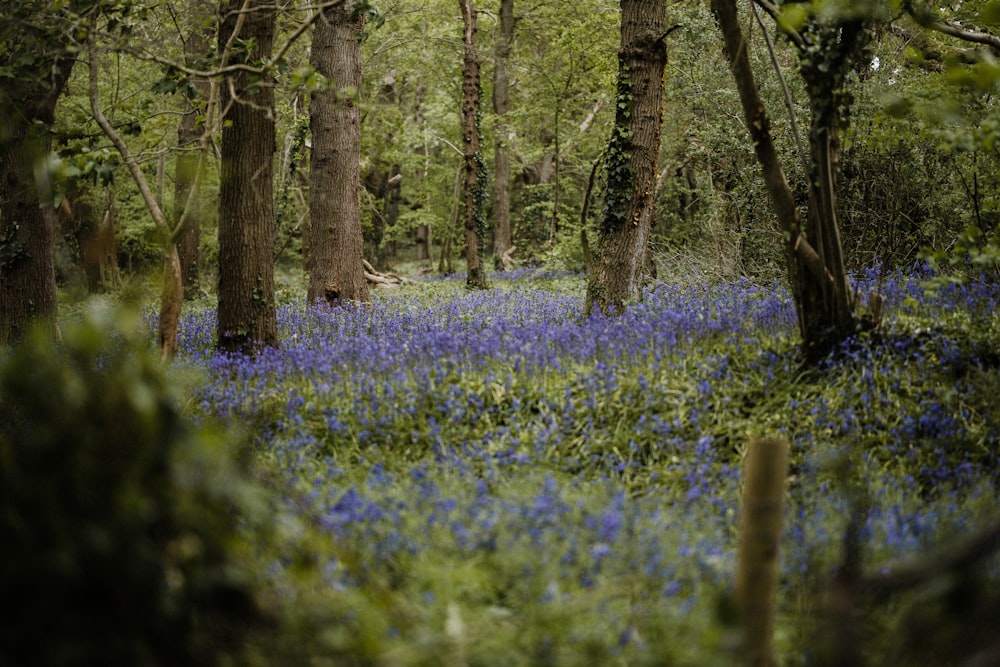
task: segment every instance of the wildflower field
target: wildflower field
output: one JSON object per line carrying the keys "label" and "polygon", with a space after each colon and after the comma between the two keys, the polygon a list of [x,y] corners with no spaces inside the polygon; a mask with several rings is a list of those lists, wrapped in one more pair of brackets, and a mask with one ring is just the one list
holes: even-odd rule
{"label": "wildflower field", "polygon": [[[339,664],[432,665],[556,665],[733,664],[734,629],[731,597],[739,525],[742,457],[749,437],[779,434],[792,443],[775,642],[781,664],[820,664],[831,632],[825,601],[832,577],[843,569],[845,530],[855,516],[862,572],[881,573],[958,541],[997,515],[997,459],[1000,452],[1000,289],[989,281],[924,287],[928,275],[918,267],[906,274],[855,276],[859,294],[882,293],[887,314],[881,331],[852,340],[817,369],[801,366],[791,300],[782,286],[704,281],[656,285],[620,318],[582,317],[583,277],[525,271],[491,276],[492,290],[469,292],[460,279],[429,279],[395,292],[379,292],[370,308],[305,308],[296,294],[278,309],[282,346],[253,358],[221,358],[213,353],[214,312],[195,309],[183,319],[177,373],[199,370],[183,409],[196,420],[218,419],[241,425],[252,442],[254,466],[279,495],[276,532],[258,556],[266,566],[259,577],[281,598],[294,600],[305,624],[322,629],[319,653]],[[859,607],[859,644],[874,664],[945,664],[976,641],[976,624],[957,619],[976,610],[975,594],[952,615],[936,591],[910,592],[905,599]],[[967,573],[978,595],[997,591],[999,559],[991,555]],[[921,631],[922,615],[933,612],[935,632]]]}

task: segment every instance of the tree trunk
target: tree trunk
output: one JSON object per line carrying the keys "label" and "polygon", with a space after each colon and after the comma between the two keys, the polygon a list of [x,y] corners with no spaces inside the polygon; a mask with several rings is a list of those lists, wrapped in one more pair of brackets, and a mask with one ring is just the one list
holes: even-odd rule
{"label": "tree trunk", "polygon": [[788,442],[779,438],[752,439],[748,442],[744,470],[744,487],[742,501],[742,515],[738,551],[735,596],[742,626],[741,663],[753,667],[770,667],[775,664],[773,652],[773,640],[780,568],[779,560],[786,481],[788,474]]}
{"label": "tree trunk", "polygon": [[806,83],[810,101],[811,121],[809,138],[810,150],[810,171],[809,202],[806,235],[812,242],[825,268],[825,278],[813,286],[807,301],[805,324],[808,329],[803,334],[807,357],[816,360],[828,354],[842,341],[856,332],[861,323],[847,275],[838,218],[836,188],[842,120],[851,100],[843,91],[854,64],[859,57],[869,57],[863,53],[869,34],[863,19],[852,18],[828,23],[816,23],[812,39],[818,43],[822,55],[814,61],[803,59],[798,68]]}
{"label": "tree trunk", "polygon": [[[5,111],[0,114],[0,345],[12,345],[24,334],[32,321],[42,321],[57,335],[57,303],[54,261],[56,221],[46,163],[51,150],[51,139],[48,132],[53,122],[56,103],[68,79],[74,60],[62,57],[57,44],[52,51],[33,54],[33,70],[0,90],[0,104]],[[0,64],[17,67],[21,52],[31,50],[36,44],[10,42]]]}
{"label": "tree trunk", "polygon": [[[386,230],[392,230],[399,221],[400,204],[402,200],[402,193],[401,184],[402,180],[401,165],[393,164],[390,170],[390,177],[387,183],[387,190],[384,200],[383,208]],[[385,263],[396,256],[395,240],[392,240],[382,246],[380,256]]]}
{"label": "tree trunk", "polygon": [[54,261],[55,221],[50,207],[43,208],[40,203],[42,197],[36,187],[34,167],[42,164],[50,149],[50,139],[33,131],[31,122],[4,116],[5,126],[1,131],[7,139],[0,146],[0,345],[12,345],[23,335],[30,322],[37,319],[44,322],[55,332],[57,306]]}
{"label": "tree trunk", "polygon": [[[185,106],[178,128],[178,151],[175,163],[175,185],[173,221],[175,225],[180,221],[189,198],[201,162],[200,153],[203,128],[198,125],[201,111],[197,102],[207,100],[209,83],[197,78],[193,83],[197,91],[199,100],[185,99]],[[196,201],[190,209],[177,243],[177,247],[184,294],[190,298],[196,294],[199,281],[200,207]],[[206,33],[198,20],[184,45],[185,60],[189,66],[198,66],[198,59],[204,56],[208,47]],[[197,0],[190,0],[189,11],[196,16],[201,17],[201,3]]]}
{"label": "tree trunk", "polygon": [[86,200],[79,189],[74,187],[66,194],[57,211],[57,230],[70,231],[74,237],[79,251],[79,261],[90,293],[97,293],[119,283],[116,267],[117,251],[115,228],[114,188],[109,186],[106,190],[107,202],[102,213],[96,210]]}
{"label": "tree trunk", "polygon": [[825,274],[821,281],[811,281],[803,296],[803,338],[807,357],[816,360],[828,354],[839,342],[856,332],[858,323],[853,296],[847,277],[837,211],[834,166],[837,160],[837,123],[834,118],[827,124],[814,114],[810,136],[811,167],[806,238],[811,239],[825,269]]}
{"label": "tree trunk", "polygon": [[593,268],[588,278],[586,313],[591,313],[595,307],[607,314],[619,314],[626,304],[640,299],[648,241],[654,209],[654,194],[663,115],[664,72],[667,59],[665,43],[665,3],[660,0],[621,0],[621,34],[615,124],[608,147],[606,169],[608,177]]}
{"label": "tree trunk", "polygon": [[[221,99],[222,117],[219,228],[218,332],[217,348],[222,352],[254,353],[264,346],[274,346],[278,343],[274,291],[273,253],[274,249],[273,160],[275,145],[273,80],[242,71],[223,82]],[[276,6],[264,0],[227,0],[220,28],[220,52],[232,39],[235,50],[228,64],[252,62],[270,57],[275,27]]]}
{"label": "tree trunk", "polygon": [[311,64],[330,82],[332,89],[319,91],[313,94],[310,106],[310,123],[313,141],[310,165],[310,275],[307,299],[310,303],[319,300],[333,305],[350,302],[371,302],[362,264],[363,246],[359,193],[360,187],[360,115],[356,100],[361,83],[360,33],[363,27],[363,17],[354,13],[354,2],[349,2],[326,10],[316,23],[311,52]]}
{"label": "tree trunk", "polygon": [[483,289],[488,286],[482,260],[485,231],[486,167],[480,148],[479,124],[480,102],[480,76],[477,49],[477,37],[476,12],[471,0],[459,0],[464,26],[464,36],[462,124],[464,164],[464,225],[466,245],[467,275],[467,286],[471,289]]}
{"label": "tree trunk", "polygon": [[722,32],[724,47],[741,100],[748,130],[776,216],[783,231],[788,274],[805,355],[808,360],[815,361],[829,353],[836,345],[856,331],[858,322],[853,295],[848,287],[837,221],[833,171],[836,125],[829,125],[824,114],[817,115],[814,98],[813,125],[810,140],[812,162],[810,178],[808,229],[804,235],[792,193],[777,156],[770,131],[770,120],[762,102],[748,58],[745,39],[741,29],[734,0],[712,0],[712,8]]}
{"label": "tree trunk", "polygon": [[429,259],[428,244],[429,229],[428,225],[419,225],[416,227],[415,236],[416,253],[415,255],[416,261],[425,261]]}
{"label": "tree trunk", "polygon": [[513,0],[501,0],[499,14],[499,33],[496,45],[493,84],[493,106],[497,119],[494,142],[494,169],[495,173],[493,210],[494,214],[494,265],[497,270],[505,270],[503,259],[512,245],[510,213],[510,172],[509,141],[510,127],[505,116],[509,108],[509,84],[508,63],[511,51],[514,29]]}

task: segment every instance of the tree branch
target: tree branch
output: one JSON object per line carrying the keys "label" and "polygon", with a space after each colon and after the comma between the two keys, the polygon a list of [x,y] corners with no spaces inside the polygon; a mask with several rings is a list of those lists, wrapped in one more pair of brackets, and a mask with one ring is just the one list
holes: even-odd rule
{"label": "tree branch", "polygon": [[[810,162],[798,128],[794,106],[789,87],[779,65],[772,40],[765,27],[757,9],[759,2],[752,2],[751,6],[752,12],[763,33],[772,65],[781,85],[784,100],[789,117],[792,133],[798,150],[805,174],[809,173]],[[759,0],[765,3],[766,0]]]}
{"label": "tree branch", "polygon": [[170,232],[170,227],[143,173],[140,165],[123,139],[107,118],[100,105],[98,82],[98,56],[95,31],[89,29],[87,46],[88,54],[89,80],[88,93],[92,115],[100,128],[116,148],[133,178],[147,207],[152,215],[154,222],[165,238],[169,238]]}
{"label": "tree branch", "polygon": [[[308,8],[309,13],[301,25],[293,31],[272,57],[260,66],[256,66],[245,63],[225,64],[226,57],[221,59],[222,66],[212,70],[200,70],[148,51],[125,48],[125,52],[138,59],[168,67],[192,77],[205,78],[215,78],[243,72],[251,74],[261,74],[274,67],[285,55],[294,44],[315,22],[325,11],[343,4],[347,0],[330,0]],[[239,37],[240,27],[247,13],[245,9],[239,12],[237,26],[225,47],[223,53],[230,53],[234,40]]]}
{"label": "tree branch", "polygon": [[782,31],[797,48],[801,49],[805,47],[805,43],[801,35],[793,29],[782,24],[781,19],[781,8],[768,0],[752,0],[752,4],[759,7],[769,14]]}
{"label": "tree branch", "polygon": [[931,10],[915,8],[911,1],[906,1],[903,10],[921,26],[964,41],[988,46],[1000,53],[1000,37],[987,32],[982,32],[966,29],[943,19]]}

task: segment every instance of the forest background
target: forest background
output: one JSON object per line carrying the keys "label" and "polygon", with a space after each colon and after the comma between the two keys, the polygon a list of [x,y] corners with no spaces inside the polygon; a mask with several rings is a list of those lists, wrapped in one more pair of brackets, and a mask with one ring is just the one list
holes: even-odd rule
{"label": "forest background", "polygon": [[[615,184],[613,157],[628,89],[621,72],[623,12],[610,2],[541,2],[477,8],[478,44],[470,57],[469,4],[434,0],[360,5],[328,22],[356,65],[338,86],[315,58],[324,6],[229,4],[188,3],[5,2],[2,79],[10,108],[35,94],[39,112],[5,115],[0,315],[5,343],[23,337],[22,319],[50,310],[64,332],[63,358],[38,341],[4,353],[5,475],[9,507],[47,507],[45,521],[7,513],[26,550],[34,544],[27,523],[52,540],[53,567],[5,584],[20,599],[25,581],[51,581],[29,621],[75,603],[79,575],[104,572],[91,594],[166,586],[144,614],[110,614],[81,631],[66,619],[44,664],[103,650],[107,660],[248,660],[485,664],[722,663],[732,658],[730,598],[738,470],[750,435],[776,432],[792,443],[790,535],[776,643],[783,662],[982,664],[1000,652],[980,622],[996,609],[995,507],[998,202],[996,3],[759,2],[740,6],[742,28],[788,191],[803,220],[812,216],[817,88],[809,67],[835,80],[837,229],[850,278],[850,330],[816,356],[794,334],[787,231],[761,170],[753,128],[708,3],[670,2],[655,23],[664,54],[662,120],[646,208],[650,232],[636,293],[614,313],[581,315],[594,297],[595,254],[601,260]],[[357,129],[356,162],[325,196],[359,233],[347,261],[335,255],[352,241],[334,241],[328,265],[347,266],[354,278],[319,273],[325,256],[314,220],[318,99]],[[140,350],[121,355],[122,337],[83,317],[99,293],[146,302],[164,284],[159,313],[119,322]],[[33,481],[31,466],[87,496],[93,460],[122,460],[105,472],[111,496],[86,508]],[[45,254],[60,305],[25,296],[39,281],[17,282],[9,268]],[[150,331],[174,319],[178,362],[165,371],[141,352]],[[924,553],[957,534],[972,534],[942,558],[878,578],[900,559]],[[45,641],[20,625],[3,636],[0,657],[27,655]],[[54,449],[80,438],[78,455],[14,456],[15,433]],[[242,481],[229,456],[242,438],[253,446],[241,462],[270,493]],[[867,39],[838,62],[826,61],[856,24]],[[32,228],[15,193],[24,181],[42,222]],[[242,437],[211,430],[218,419],[244,424]],[[95,559],[89,568],[65,568],[65,553]],[[74,510],[86,515],[82,536],[65,527]],[[443,277],[463,271],[480,296]],[[167,296],[174,277],[186,295],[184,307]],[[57,91],[31,86],[64,72]],[[305,308],[307,295],[343,309]],[[4,572],[25,571],[14,548]],[[41,439],[33,427],[64,415]],[[94,518],[122,513],[113,530]],[[478,85],[467,85],[472,60],[479,66]],[[139,430],[114,433],[119,419]]]}
{"label": "forest background", "polygon": [[[881,26],[864,62],[855,63],[850,125],[844,135],[839,197],[841,226],[849,266],[901,267],[959,245],[983,248],[994,225],[994,116],[989,102],[992,68],[987,52],[898,21]],[[521,264],[582,270],[581,220],[595,238],[598,204],[581,216],[590,171],[604,153],[613,122],[619,13],[616,3],[564,7],[554,2],[518,9],[506,111],[500,116],[490,109],[500,25],[492,9],[480,9],[483,154],[492,167],[498,131],[511,157],[510,193],[512,258]],[[452,2],[386,5],[362,33],[362,86],[355,94],[361,113],[361,219],[367,260],[381,269],[412,259],[451,273],[462,250],[458,174],[461,167],[461,34]],[[669,54],[652,244],[663,277],[699,269],[718,277],[775,277],[783,272],[780,235],[746,135],[737,95],[707,5],[671,4],[671,20],[683,25]],[[158,268],[162,253],[157,228],[119,156],[94,121],[87,95],[87,71],[77,67],[55,115],[54,202],[63,207],[57,271],[62,282],[99,289],[130,273]],[[165,212],[177,218],[178,125],[187,119],[185,96],[195,94],[185,73],[157,61],[184,63],[184,51],[213,14],[165,6],[130,24],[126,50],[108,44],[97,65],[102,102],[114,126],[125,136]],[[303,265],[303,232],[308,226],[308,96],[326,84],[309,62],[309,39],[292,42],[276,67],[275,260],[283,269]],[[806,199],[800,144],[808,127],[809,99],[795,70],[795,54],[769,24],[782,77],[774,72],[759,24],[749,21],[747,29],[765,103],[772,115],[774,140],[800,202]],[[217,272],[218,162],[211,159],[197,210],[199,222],[197,274],[210,292]],[[304,18],[288,7],[277,29],[293,31]],[[964,6],[954,19],[980,18],[981,10]],[[211,40],[200,42],[207,54],[216,50]]]}

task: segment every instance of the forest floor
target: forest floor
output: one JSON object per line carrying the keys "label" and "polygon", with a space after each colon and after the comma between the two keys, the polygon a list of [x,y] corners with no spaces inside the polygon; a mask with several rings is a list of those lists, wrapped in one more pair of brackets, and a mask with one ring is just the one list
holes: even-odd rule
{"label": "forest floor", "polygon": [[[1000,443],[1000,287],[990,282],[927,284],[927,272],[855,275],[860,294],[879,291],[887,304],[882,329],[847,342],[837,354],[814,369],[801,365],[790,298],[782,285],[700,280],[655,285],[620,318],[582,317],[584,278],[578,274],[520,270],[491,276],[491,290],[466,291],[463,278],[423,277],[392,291],[377,291],[371,307],[306,309],[290,288],[279,306],[280,347],[251,360],[213,355],[214,310],[194,307],[184,314],[176,373],[201,372],[185,411],[241,425],[253,442],[257,469],[283,496],[282,540],[267,556],[269,586],[331,616],[324,650],[365,663],[466,665],[731,664],[735,633],[731,603],[740,512],[741,466],[749,438],[779,435],[791,444],[775,643],[782,664],[821,664],[832,635],[826,596],[835,573],[845,572],[845,537],[853,516],[860,571],[873,576],[941,549],[996,519]],[[990,631],[969,619],[999,588],[1000,563],[994,554],[957,579],[952,572],[891,601],[859,598],[857,640],[877,664],[954,664]],[[321,566],[307,575],[300,566],[302,552]],[[932,618],[936,632],[921,631]]]}

